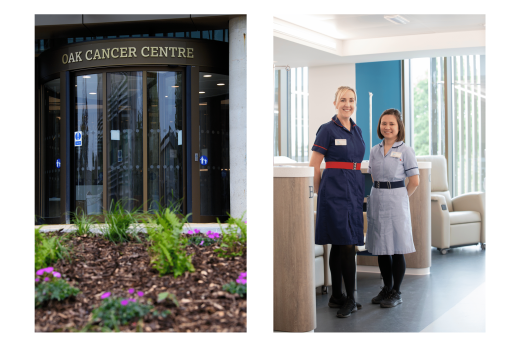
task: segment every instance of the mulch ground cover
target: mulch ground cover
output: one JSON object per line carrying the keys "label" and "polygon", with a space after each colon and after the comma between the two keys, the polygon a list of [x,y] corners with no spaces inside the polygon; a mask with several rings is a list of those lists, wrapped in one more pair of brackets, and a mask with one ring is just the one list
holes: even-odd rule
{"label": "mulch ground cover", "polygon": [[[101,295],[108,291],[115,297],[130,297],[128,290],[132,288],[145,294],[139,300],[140,302],[153,304],[158,312],[170,309],[171,313],[165,317],[148,314],[143,318],[143,322],[135,321],[120,327],[120,331],[129,332],[137,331],[154,332],[246,332],[247,301],[236,294],[231,294],[222,290],[222,285],[235,281],[242,272],[246,272],[246,252],[243,257],[219,258],[213,251],[217,245],[205,246],[190,245],[186,249],[188,254],[193,254],[192,261],[196,271],[175,278],[171,275],[159,276],[157,271],[152,269],[144,235],[140,235],[143,243],[135,242],[116,244],[97,236],[71,236],[67,243],[73,247],[71,261],[61,260],[53,265],[55,271],[61,272],[63,278],[82,291],[74,298],[69,298],[63,301],[52,301],[42,307],[35,309],[35,331],[40,332],[56,332],[79,331],[89,323],[91,311],[101,303]],[[157,302],[158,294],[167,291],[175,294],[179,303],[178,307],[172,303]],[[100,326],[92,325],[88,331],[101,331]],[[53,235],[64,235],[59,232],[53,232]]]}

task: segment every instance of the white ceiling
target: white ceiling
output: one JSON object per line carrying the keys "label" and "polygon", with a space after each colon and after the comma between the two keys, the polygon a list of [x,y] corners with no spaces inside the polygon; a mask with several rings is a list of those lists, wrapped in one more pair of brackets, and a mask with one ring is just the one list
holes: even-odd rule
{"label": "white ceiling", "polygon": [[303,66],[321,66],[363,62],[405,59],[423,57],[475,54],[485,54],[485,15],[401,15],[410,21],[407,25],[396,25],[384,19],[383,15],[277,15],[274,19],[274,57],[275,65],[296,67]]}

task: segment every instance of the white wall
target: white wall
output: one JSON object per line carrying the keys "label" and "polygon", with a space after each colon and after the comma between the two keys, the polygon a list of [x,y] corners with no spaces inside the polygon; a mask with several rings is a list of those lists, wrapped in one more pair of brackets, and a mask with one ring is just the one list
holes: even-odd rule
{"label": "white wall", "polygon": [[[309,75],[309,154],[314,143],[316,133],[320,125],[329,121],[336,113],[333,103],[336,90],[341,86],[348,86],[355,89],[356,82],[355,75],[355,64],[345,64],[341,65],[313,67],[309,67],[308,71]],[[356,122],[356,113],[351,117]]]}

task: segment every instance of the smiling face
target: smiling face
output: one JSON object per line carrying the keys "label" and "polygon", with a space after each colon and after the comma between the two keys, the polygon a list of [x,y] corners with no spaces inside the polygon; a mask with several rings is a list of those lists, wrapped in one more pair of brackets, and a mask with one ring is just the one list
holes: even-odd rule
{"label": "smiling face", "polygon": [[380,126],[380,131],[384,138],[389,140],[396,140],[397,137],[399,133],[399,128],[397,120],[395,115],[390,114],[386,114],[388,115],[384,115],[381,119]]}
{"label": "smiling face", "polygon": [[354,92],[351,90],[345,90],[337,99],[334,103],[338,116],[342,118],[349,118],[354,112],[356,108],[356,100]]}

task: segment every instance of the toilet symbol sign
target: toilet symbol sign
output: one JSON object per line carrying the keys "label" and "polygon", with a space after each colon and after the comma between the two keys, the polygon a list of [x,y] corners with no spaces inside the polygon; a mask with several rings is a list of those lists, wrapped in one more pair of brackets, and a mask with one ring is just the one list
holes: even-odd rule
{"label": "toilet symbol sign", "polygon": [[206,156],[202,155],[199,160],[201,165],[205,166],[206,165],[208,164],[208,158]]}
{"label": "toilet symbol sign", "polygon": [[78,131],[74,133],[74,140],[75,146],[82,146],[82,131]]}

